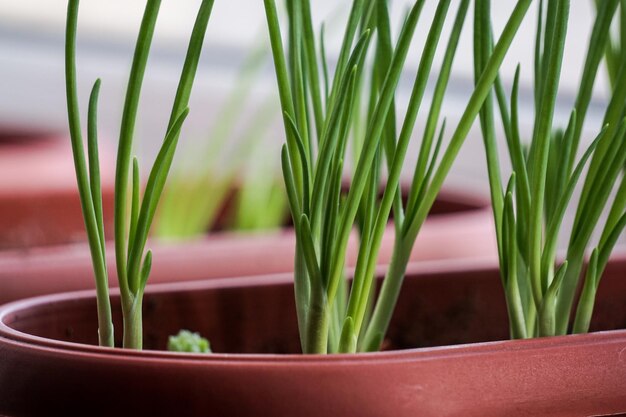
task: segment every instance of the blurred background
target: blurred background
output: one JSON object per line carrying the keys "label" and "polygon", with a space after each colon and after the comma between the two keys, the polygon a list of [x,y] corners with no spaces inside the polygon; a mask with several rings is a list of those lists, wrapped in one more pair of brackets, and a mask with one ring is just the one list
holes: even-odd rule
{"label": "blurred background", "polygon": [[[176,181],[176,170],[211,171],[213,176],[229,176],[234,167],[241,169],[263,162],[264,172],[279,179],[279,146],[284,141],[262,2],[257,0],[217,1],[214,7],[190,107],[191,112],[183,130],[172,181]],[[62,0],[0,0],[0,125],[47,129],[67,134],[63,57],[66,2]],[[100,135],[103,146],[115,150],[129,67],[144,5],[141,1],[83,1],[80,8],[77,57],[80,98],[84,114],[91,86],[98,76],[102,79],[99,119]],[[135,141],[141,168],[149,167],[163,138],[183,59],[199,0],[163,0],[141,98]],[[592,1],[577,1],[573,3],[560,87],[557,123],[564,125],[575,97],[595,10]],[[532,130],[532,68],[537,5],[533,5],[501,69],[501,76],[509,93],[516,65],[521,63],[520,112],[523,134]],[[473,85],[472,44],[472,22],[471,17],[466,21],[443,110],[449,126],[453,126],[464,107]],[[481,137],[476,123],[448,179],[447,186],[488,194],[487,176]],[[343,27],[351,1],[314,0],[314,25],[325,23],[327,51],[331,68],[338,51]],[[436,1],[427,0],[397,96],[398,108],[406,105],[418,64],[417,57],[426,37],[427,28],[436,6]],[[600,126],[608,85],[606,70],[601,68],[582,139],[589,143]],[[509,0],[492,2],[494,29],[498,34],[516,2]],[[427,106],[423,110],[415,130],[415,137],[407,157],[408,176],[415,161]],[[410,0],[393,0],[391,6],[394,35]],[[452,21],[450,17],[441,42],[445,42]],[[431,82],[423,103],[429,103],[432,86]],[[113,162],[110,158],[103,171],[112,170]],[[501,146],[502,162],[509,160]],[[438,69],[441,52],[433,67]],[[449,14],[456,13],[454,1]]]}

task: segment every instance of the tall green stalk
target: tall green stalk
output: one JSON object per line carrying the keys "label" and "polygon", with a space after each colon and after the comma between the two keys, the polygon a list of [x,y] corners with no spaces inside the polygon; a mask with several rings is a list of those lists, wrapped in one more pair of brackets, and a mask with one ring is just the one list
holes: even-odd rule
{"label": "tall green stalk", "polygon": [[[165,138],[152,168],[141,199],[140,194],[139,168],[136,157],[132,165],[132,182],[129,177],[134,129],[142,83],[160,4],[160,0],[149,0],[146,5],[136,45],[124,106],[118,150],[115,186],[115,241],[116,261],[124,321],[123,344],[125,348],[142,349],[142,305],[143,293],[151,268],[152,256],[149,250],[144,254],[149,229],[168,174],[182,125],[189,111],[187,106],[214,0],[204,0],[200,7],[193,30]],[[66,38],[66,81],[69,122],[73,153],[80,196],[96,279],[100,345],[112,347],[114,342],[105,258],[104,234],[97,148],[97,103],[100,81],[95,82],[90,99],[88,119],[88,147],[89,165],[87,169],[82,142],[76,84],[75,47],[79,0],[69,0],[68,7]],[[127,215],[127,196],[131,196],[131,216]]]}
{"label": "tall green stalk", "polygon": [[[450,140],[442,150],[443,130],[436,136],[440,112],[460,34],[469,4],[468,0],[460,1],[439,74],[407,206],[402,208],[398,187],[399,178],[451,1],[441,1],[428,28],[428,37],[422,54],[408,108],[396,138],[396,114],[394,100],[400,76],[425,0],[418,0],[407,14],[396,42],[391,42],[387,0],[353,0],[335,71],[330,80],[322,42],[318,47],[312,34],[309,0],[292,3],[288,9],[289,29],[287,54],[284,49],[280,26],[274,0],[264,0],[285,126],[286,142],[282,152],[283,173],[296,233],[295,294],[302,348],[305,353],[347,352],[378,349],[385,333],[399,292],[410,253],[416,237],[462,144],[494,81],[505,54],[530,4],[530,0],[522,0],[518,2]],[[393,207],[397,233],[392,262],[383,283],[383,288],[372,312],[372,289],[378,250]],[[345,289],[344,266],[349,234],[356,223],[359,227],[361,240],[355,273],[350,290]],[[356,162],[351,185],[345,196],[341,191],[347,142],[351,137],[357,145]],[[376,45],[371,71],[369,96],[363,91],[366,57],[372,45]],[[378,184],[382,160],[387,162],[388,177],[382,199],[378,200]],[[360,96],[368,97],[367,117],[361,117]],[[324,73],[324,84],[317,78]]]}
{"label": "tall green stalk", "polygon": [[83,142],[81,130],[76,81],[75,47],[78,12],[78,1],[71,1],[68,5],[65,53],[66,86],[69,126],[78,187],[81,198],[81,205],[89,241],[97,293],[98,327],[99,344],[103,346],[114,347],[114,333],[108,287],[108,280],[104,250],[104,240],[101,216],[101,206],[98,207],[101,198],[97,152],[97,140],[95,126],[97,101],[100,83],[98,79],[95,84],[90,98],[88,138],[89,158],[89,169],[85,160]]}

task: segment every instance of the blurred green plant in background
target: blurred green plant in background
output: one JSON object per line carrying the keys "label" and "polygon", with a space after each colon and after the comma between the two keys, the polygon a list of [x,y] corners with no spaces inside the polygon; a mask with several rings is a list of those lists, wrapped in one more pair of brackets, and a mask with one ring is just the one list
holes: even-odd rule
{"label": "blurred green plant in background", "polygon": [[[187,150],[168,184],[158,214],[155,231],[156,237],[168,239],[181,239],[197,237],[217,228],[235,231],[277,229],[284,223],[287,215],[287,202],[277,161],[268,142],[271,137],[272,123],[280,121],[276,96],[265,97],[261,103],[255,105],[248,117],[242,117],[242,110],[252,99],[254,86],[258,83],[264,66],[269,61],[269,51],[265,42],[250,52],[240,69],[233,89],[216,115],[214,124],[202,146],[193,146]],[[244,130],[237,130],[244,123]]]}

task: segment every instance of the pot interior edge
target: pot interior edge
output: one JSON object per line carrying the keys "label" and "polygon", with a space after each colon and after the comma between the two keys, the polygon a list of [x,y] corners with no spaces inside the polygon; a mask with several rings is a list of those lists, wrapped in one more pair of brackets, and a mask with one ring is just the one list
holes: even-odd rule
{"label": "pot interior edge", "polygon": [[[164,349],[169,335],[177,333],[181,328],[198,331],[210,340],[214,351],[238,354],[287,354],[300,352],[293,300],[293,287],[284,277],[274,282],[270,279],[247,285],[229,285],[237,280],[223,280],[219,283],[194,283],[192,290],[184,285],[170,285],[168,290],[159,290],[147,293],[144,303],[144,342],[147,349]],[[424,274],[415,273],[407,276],[385,344],[385,349],[392,355],[406,349],[438,347],[449,347],[451,351],[465,348],[465,344],[507,340],[508,336],[506,312],[497,269]],[[29,343],[80,350],[82,345],[91,345],[88,350],[97,350],[95,298],[85,293],[74,300],[59,298],[48,303],[29,303],[19,302],[2,308],[0,315],[0,336]],[[626,313],[622,307],[626,301],[626,282],[622,278],[626,264],[622,259],[609,264],[606,275],[600,286],[592,327],[593,331],[626,328]],[[122,328],[118,296],[112,297],[116,330]],[[159,352],[148,352],[151,356],[160,353],[168,357],[181,356]]]}

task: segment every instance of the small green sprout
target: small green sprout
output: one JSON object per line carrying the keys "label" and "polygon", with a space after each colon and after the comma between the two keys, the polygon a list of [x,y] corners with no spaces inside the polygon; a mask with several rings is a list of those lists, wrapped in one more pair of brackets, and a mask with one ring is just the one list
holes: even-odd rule
{"label": "small green sprout", "polygon": [[201,336],[198,332],[192,332],[188,330],[180,330],[177,335],[169,336],[167,350],[173,352],[200,353],[212,353],[209,341]]}

